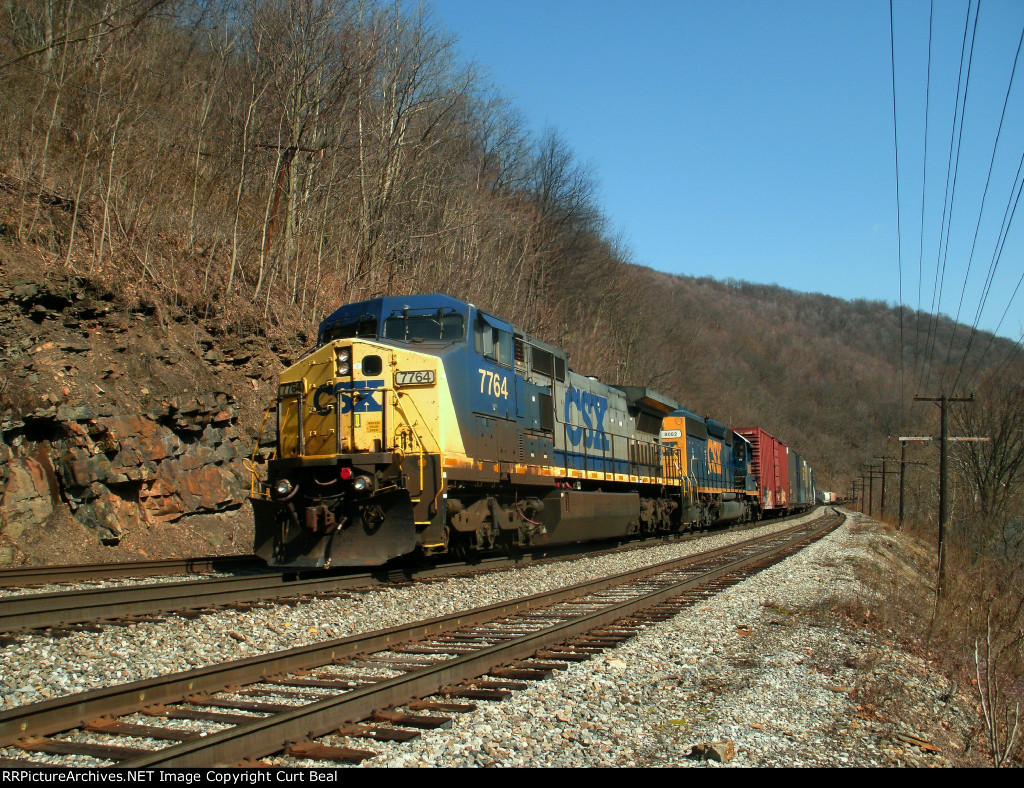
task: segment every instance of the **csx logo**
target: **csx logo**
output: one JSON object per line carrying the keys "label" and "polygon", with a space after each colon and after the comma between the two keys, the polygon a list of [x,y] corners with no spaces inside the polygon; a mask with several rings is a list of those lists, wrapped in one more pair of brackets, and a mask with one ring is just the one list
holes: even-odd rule
{"label": "csx logo", "polygon": [[[585,391],[570,387],[566,394],[564,408],[564,419],[568,442],[577,447],[583,439],[586,448],[607,450],[611,448],[607,437],[604,433],[604,418],[608,405],[607,398]],[[579,414],[584,426],[572,426],[572,410],[574,405]]]}
{"label": "csx logo", "polygon": [[713,441],[709,441],[707,447],[707,454],[709,473],[718,475],[722,474],[722,444]]}
{"label": "csx logo", "polygon": [[333,384],[323,384],[315,390],[312,400],[312,410],[323,417],[331,412],[331,402],[321,402],[324,397],[333,397],[336,402],[341,401],[341,414],[346,414],[351,412],[360,413],[381,412],[383,408],[383,402],[377,400],[373,389],[381,389],[384,385],[384,380],[369,380],[352,382],[344,381]]}

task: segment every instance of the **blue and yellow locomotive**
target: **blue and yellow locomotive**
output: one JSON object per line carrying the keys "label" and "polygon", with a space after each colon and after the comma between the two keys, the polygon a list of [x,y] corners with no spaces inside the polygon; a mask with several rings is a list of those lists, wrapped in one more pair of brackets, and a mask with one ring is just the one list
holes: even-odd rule
{"label": "blue and yellow locomotive", "polygon": [[409,554],[462,556],[478,551],[507,550],[665,531],[749,517],[757,491],[749,476],[749,446],[725,427],[681,409],[673,400],[646,388],[609,386],[570,370],[565,352],[528,335],[496,316],[442,294],[379,298],[342,307],[320,323],[317,348],[282,374],[276,400],[277,444],[264,481],[254,484],[255,551],[270,564],[313,567],[375,565]]}
{"label": "blue and yellow locomotive", "polygon": [[755,519],[755,506],[758,494],[756,482],[750,471],[752,455],[749,441],[722,424],[710,418],[703,418],[686,409],[679,409],[665,418],[661,435],[665,448],[672,450],[671,457],[680,464],[673,475],[679,476],[687,506],[681,515],[685,523],[705,527],[720,523]]}

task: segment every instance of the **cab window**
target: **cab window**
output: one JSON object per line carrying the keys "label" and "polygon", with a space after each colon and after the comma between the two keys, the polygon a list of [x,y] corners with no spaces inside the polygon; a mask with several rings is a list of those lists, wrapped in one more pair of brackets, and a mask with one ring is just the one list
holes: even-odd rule
{"label": "cab window", "polygon": [[460,340],[463,334],[463,316],[457,313],[405,315],[395,315],[385,320],[383,338],[406,342],[450,342]]}
{"label": "cab window", "polygon": [[378,325],[376,319],[370,316],[361,316],[358,318],[350,321],[334,323],[325,329],[322,335],[320,345],[336,340],[361,337],[376,337]]}
{"label": "cab window", "polygon": [[493,326],[481,319],[477,321],[474,340],[475,349],[479,353],[489,359],[506,366],[513,366],[513,337],[511,332],[505,331]]}

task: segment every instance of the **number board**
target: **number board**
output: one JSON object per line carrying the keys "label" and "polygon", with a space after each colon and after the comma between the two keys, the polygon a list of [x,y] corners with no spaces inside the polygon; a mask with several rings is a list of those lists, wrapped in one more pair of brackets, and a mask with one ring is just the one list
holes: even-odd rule
{"label": "number board", "polygon": [[435,381],[435,374],[434,370],[423,370],[419,371],[396,371],[395,376],[395,385],[400,386],[423,385],[433,384]]}
{"label": "number board", "polygon": [[280,384],[278,388],[278,397],[280,398],[302,394],[304,393],[304,380]]}

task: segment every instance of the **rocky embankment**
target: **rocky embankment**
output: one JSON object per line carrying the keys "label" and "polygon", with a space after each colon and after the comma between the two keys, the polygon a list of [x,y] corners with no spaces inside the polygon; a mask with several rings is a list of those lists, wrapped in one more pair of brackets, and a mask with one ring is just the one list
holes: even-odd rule
{"label": "rocky embankment", "polygon": [[122,305],[110,294],[81,283],[45,283],[24,279],[0,285],[0,458],[0,565],[163,556],[190,549],[200,553],[249,550],[244,534],[250,476],[241,462],[251,451],[252,416],[280,365],[257,359],[260,344],[220,341],[186,321],[162,320],[155,307]]}

